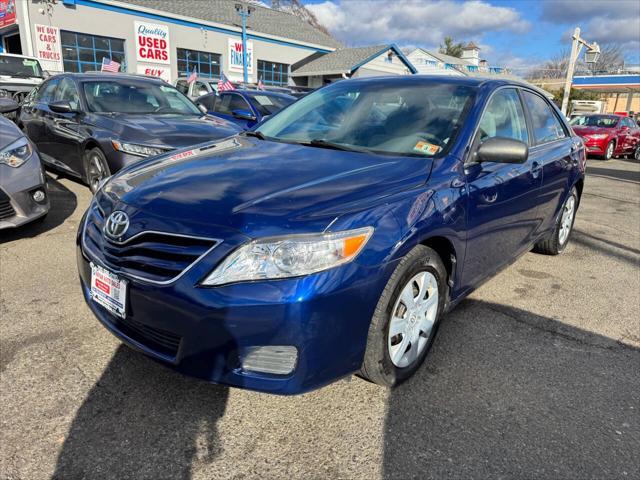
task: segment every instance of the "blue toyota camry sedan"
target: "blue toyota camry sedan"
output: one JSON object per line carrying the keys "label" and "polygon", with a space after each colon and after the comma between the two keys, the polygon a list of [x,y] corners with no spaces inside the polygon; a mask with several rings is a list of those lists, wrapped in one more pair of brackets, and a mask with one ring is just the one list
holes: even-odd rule
{"label": "blue toyota camry sedan", "polygon": [[383,386],[394,386],[410,377],[426,359],[443,315],[480,284],[530,249],[555,256],[567,247],[584,183],[585,148],[554,105],[540,92],[525,84],[495,80],[402,76],[341,81],[311,93],[251,131],[221,140],[151,158],[126,168],[101,185],[81,223],[77,241],[77,259],[84,298],[99,321],[123,342],[180,372],[214,382],[266,392],[293,394],[314,389],[354,373]]}

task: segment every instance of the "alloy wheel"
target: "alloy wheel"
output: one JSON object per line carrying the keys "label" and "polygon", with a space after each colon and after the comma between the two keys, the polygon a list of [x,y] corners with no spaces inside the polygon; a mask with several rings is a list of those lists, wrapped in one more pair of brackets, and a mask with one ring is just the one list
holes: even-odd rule
{"label": "alloy wheel", "polygon": [[436,277],[430,272],[424,271],[415,275],[403,288],[392,310],[387,341],[389,357],[395,366],[401,368],[407,367],[414,363],[420,356],[428,342],[438,313],[438,285]]}
{"label": "alloy wheel", "polygon": [[605,156],[605,157],[608,161],[610,159],[613,157],[614,149],[614,144],[615,143],[611,142],[607,145]]}
{"label": "alloy wheel", "polygon": [[576,199],[572,194],[567,200],[563,208],[561,219],[560,228],[558,238],[560,245],[564,245],[568,239],[573,223],[575,212]]}
{"label": "alloy wheel", "polygon": [[96,154],[92,154],[89,159],[88,178],[88,183],[92,192],[96,192],[102,180],[106,177],[106,173],[100,157]]}

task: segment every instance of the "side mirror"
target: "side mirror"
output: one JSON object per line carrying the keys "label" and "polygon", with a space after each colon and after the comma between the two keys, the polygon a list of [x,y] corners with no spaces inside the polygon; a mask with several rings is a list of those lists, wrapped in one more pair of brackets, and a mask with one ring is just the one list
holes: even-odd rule
{"label": "side mirror", "polygon": [[51,75],[50,71],[44,70],[42,72],[43,79],[46,79],[50,77]]}
{"label": "side mirror", "polygon": [[204,114],[207,114],[208,112],[207,108],[202,104],[200,103],[198,103],[197,106],[200,111]]}
{"label": "side mirror", "polygon": [[528,146],[524,143],[518,140],[501,137],[491,137],[481,144],[477,151],[477,161],[482,162],[510,163],[517,164],[526,162],[528,158]]}
{"label": "side mirror", "polygon": [[630,128],[626,125],[622,125],[624,126],[621,126],[621,131],[628,131],[629,129]]}
{"label": "side mirror", "polygon": [[77,111],[71,106],[70,102],[66,101],[56,101],[48,104],[49,109],[57,113],[73,113]]}
{"label": "side mirror", "polygon": [[18,102],[11,98],[0,98],[0,114],[4,114],[13,112],[18,110],[20,106]]}
{"label": "side mirror", "polygon": [[235,118],[243,120],[251,121],[255,121],[256,120],[256,116],[251,112],[247,110],[241,109],[237,110],[234,110],[231,115]]}

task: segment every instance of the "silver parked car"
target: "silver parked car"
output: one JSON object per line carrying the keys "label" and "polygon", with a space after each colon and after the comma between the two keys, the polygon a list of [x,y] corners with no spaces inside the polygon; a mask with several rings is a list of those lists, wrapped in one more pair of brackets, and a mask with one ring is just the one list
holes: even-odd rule
{"label": "silver parked car", "polygon": [[[45,216],[49,210],[49,200],[44,173],[38,153],[32,144],[14,123],[0,115],[0,230],[15,227]],[[0,113],[8,113],[17,109],[18,105],[15,101],[5,98],[0,100]]]}

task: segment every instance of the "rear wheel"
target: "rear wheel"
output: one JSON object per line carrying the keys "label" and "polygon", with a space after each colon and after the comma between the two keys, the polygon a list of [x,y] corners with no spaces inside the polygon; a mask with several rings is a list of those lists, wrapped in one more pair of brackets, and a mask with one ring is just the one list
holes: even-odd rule
{"label": "rear wheel", "polygon": [[607,144],[604,155],[604,160],[610,160],[613,156],[615,148],[615,142],[612,140]]}
{"label": "rear wheel", "polygon": [[637,144],[634,153],[634,159],[636,160],[640,160],[640,143]]}
{"label": "rear wheel", "polygon": [[360,375],[369,380],[380,385],[390,387],[397,385],[412,376],[424,361],[435,337],[448,292],[446,270],[439,256],[434,250],[421,245],[416,247],[403,258],[392,275],[380,298],[370,325],[365,356]]}
{"label": "rear wheel", "polygon": [[102,181],[110,176],[111,174],[104,155],[100,149],[96,147],[86,152],[85,157],[85,177],[86,182],[93,193],[96,193]]}
{"label": "rear wheel", "polygon": [[552,233],[545,239],[537,243],[534,247],[534,252],[550,255],[558,255],[563,251],[568,243],[572,230],[578,205],[578,199],[577,190],[573,188],[563,207]]}

